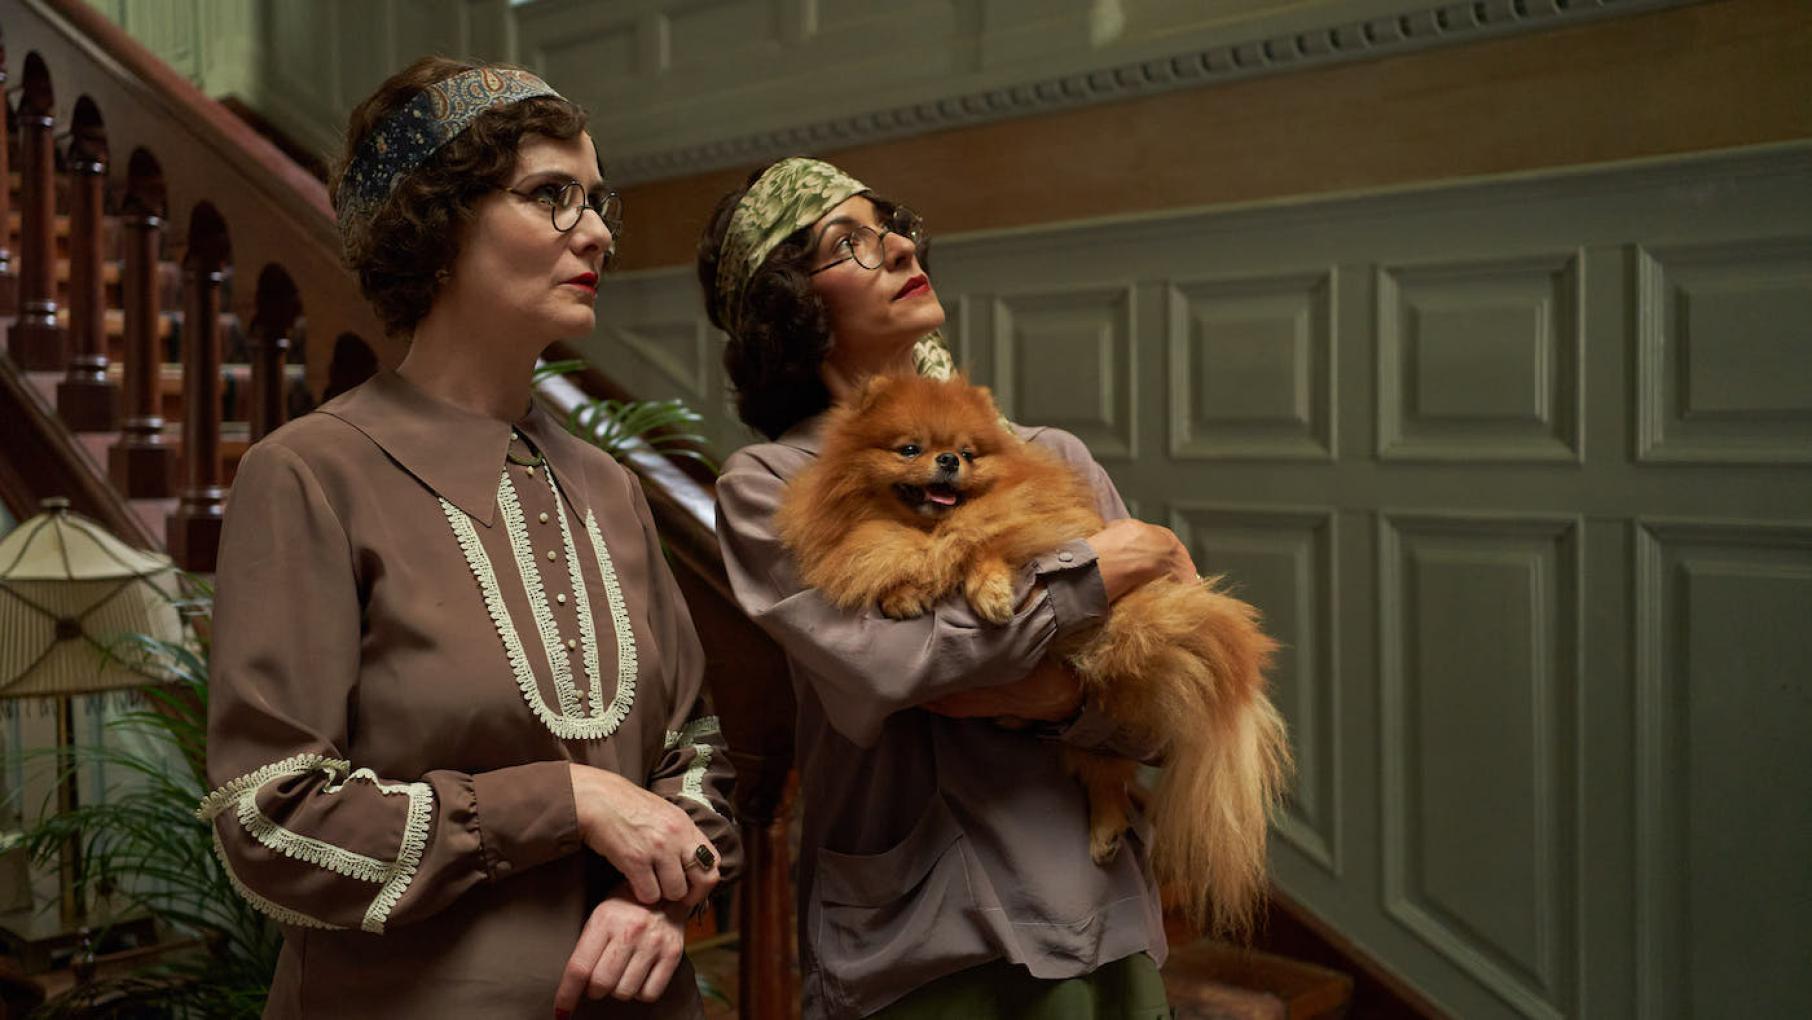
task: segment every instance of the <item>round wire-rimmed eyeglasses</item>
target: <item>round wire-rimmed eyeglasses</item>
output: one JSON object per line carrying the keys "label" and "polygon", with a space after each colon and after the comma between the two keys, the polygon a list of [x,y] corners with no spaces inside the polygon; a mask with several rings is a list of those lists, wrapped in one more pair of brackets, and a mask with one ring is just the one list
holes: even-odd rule
{"label": "round wire-rimmed eyeglasses", "polygon": [[809,271],[806,275],[813,276],[846,262],[853,261],[862,268],[870,271],[879,269],[885,260],[884,237],[890,233],[901,235],[918,248],[924,237],[922,218],[905,207],[895,207],[888,220],[879,230],[868,226],[860,226],[838,240],[832,251],[845,252],[841,257]]}
{"label": "round wire-rimmed eyeglasses", "polygon": [[589,193],[581,183],[575,180],[563,182],[548,182],[526,192],[507,187],[499,189],[522,198],[540,203],[549,209],[552,225],[561,233],[569,232],[576,227],[585,209],[589,208],[596,212],[614,238],[620,237],[622,232],[622,205],[620,197],[613,191]]}

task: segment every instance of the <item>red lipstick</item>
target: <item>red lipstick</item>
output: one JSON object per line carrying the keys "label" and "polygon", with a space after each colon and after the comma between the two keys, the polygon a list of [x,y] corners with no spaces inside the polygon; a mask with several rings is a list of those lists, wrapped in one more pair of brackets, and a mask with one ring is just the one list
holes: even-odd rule
{"label": "red lipstick", "polygon": [[903,298],[914,296],[929,289],[929,280],[924,274],[918,274],[911,278],[906,283],[896,294],[893,299],[897,301]]}
{"label": "red lipstick", "polygon": [[598,280],[597,273],[586,272],[563,282],[583,288],[595,294]]}

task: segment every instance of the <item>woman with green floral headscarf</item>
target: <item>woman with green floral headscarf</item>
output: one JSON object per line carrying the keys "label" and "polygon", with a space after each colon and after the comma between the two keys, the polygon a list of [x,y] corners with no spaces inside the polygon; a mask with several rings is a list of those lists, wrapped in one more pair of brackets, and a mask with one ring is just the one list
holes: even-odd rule
{"label": "woman with green floral headscarf", "polygon": [[[980,621],[959,594],[912,620],[838,609],[799,581],[773,521],[787,482],[818,455],[823,413],[874,374],[950,374],[950,359],[937,332],[945,317],[924,267],[926,241],[918,218],[826,162],[792,157],[752,175],[747,187],[724,197],[700,243],[698,265],[710,317],[730,337],[724,356],[742,420],[770,439],[733,454],[718,483],[719,534],[727,570],[741,605],[786,651],[798,697],[797,739],[804,807],[798,910],[805,1013],[812,1017],[873,1016],[1155,1018],[1170,1015],[1156,968],[1167,952],[1142,819],[1116,860],[1099,867],[1090,859],[1086,794],[1059,763],[1064,744],[1150,758],[1081,699],[1075,678],[1047,654],[1058,638],[1099,618],[1115,597],[1157,576],[1196,577],[1189,555],[1169,530],[1131,520],[1111,481],[1076,437],[1056,429],[1014,426],[1019,437],[1065,460],[1091,481],[1106,529],[1038,558],[1017,581],[1017,615],[1001,626]],[[1038,722],[1010,731],[991,722],[1003,714]]]}

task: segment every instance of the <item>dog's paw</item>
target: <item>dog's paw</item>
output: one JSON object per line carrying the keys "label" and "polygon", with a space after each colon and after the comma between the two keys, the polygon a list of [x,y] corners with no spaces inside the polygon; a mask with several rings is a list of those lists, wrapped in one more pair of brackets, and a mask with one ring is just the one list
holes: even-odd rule
{"label": "dog's paw", "polygon": [[984,619],[995,624],[1007,623],[1012,617],[1014,608],[1012,577],[1004,572],[973,576],[966,585],[965,594],[975,612]]}
{"label": "dog's paw", "polygon": [[884,615],[894,619],[911,619],[922,615],[930,608],[934,601],[929,594],[920,589],[907,585],[899,585],[882,594],[878,601],[879,607]]}
{"label": "dog's paw", "polygon": [[1091,831],[1090,854],[1092,859],[1098,866],[1107,866],[1116,859],[1120,851],[1122,842],[1120,830],[1101,830]]}

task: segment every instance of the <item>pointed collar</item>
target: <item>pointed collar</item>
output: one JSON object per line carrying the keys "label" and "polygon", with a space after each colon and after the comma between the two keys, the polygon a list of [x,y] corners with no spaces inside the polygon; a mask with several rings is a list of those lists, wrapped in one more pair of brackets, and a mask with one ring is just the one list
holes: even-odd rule
{"label": "pointed collar", "polygon": [[[523,418],[513,423],[468,411],[434,398],[393,371],[382,370],[365,383],[321,407],[318,411],[338,418],[363,433],[420,482],[487,528],[493,523],[500,477],[503,471],[512,428],[521,433],[547,457],[549,469],[558,453],[566,453],[569,436],[538,407],[532,406]],[[571,504],[571,479],[565,470],[554,469],[556,480]]]}

